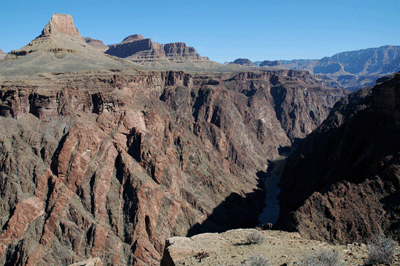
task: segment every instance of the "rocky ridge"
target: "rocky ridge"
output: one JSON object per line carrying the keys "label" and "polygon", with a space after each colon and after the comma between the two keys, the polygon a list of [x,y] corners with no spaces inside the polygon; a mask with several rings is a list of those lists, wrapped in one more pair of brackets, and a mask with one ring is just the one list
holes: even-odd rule
{"label": "rocky ridge", "polygon": [[398,204],[399,200],[400,166],[399,156],[400,144],[398,138],[400,131],[399,123],[400,117],[399,102],[400,74],[396,73],[391,79],[379,83],[372,89],[365,89],[352,94],[337,103],[325,122],[311,134],[303,142],[288,159],[282,176],[280,200],[281,211],[276,228],[292,231],[297,231],[304,237],[336,243],[364,242],[380,234],[387,235],[399,241],[400,237],[398,225],[400,218]]}

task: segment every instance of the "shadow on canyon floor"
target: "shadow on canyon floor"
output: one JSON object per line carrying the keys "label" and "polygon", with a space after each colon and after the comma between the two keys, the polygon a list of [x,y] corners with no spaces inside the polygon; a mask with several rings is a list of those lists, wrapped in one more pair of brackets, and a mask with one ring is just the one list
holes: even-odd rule
{"label": "shadow on canyon floor", "polygon": [[223,232],[231,229],[244,228],[253,228],[257,226],[258,222],[258,217],[265,206],[265,198],[266,192],[264,186],[264,180],[266,173],[262,171],[257,172],[258,181],[258,185],[256,190],[243,196],[236,193],[231,194],[218,206],[214,209],[212,213],[203,223],[194,225],[188,232],[187,236],[190,237],[197,234],[209,232],[213,233],[218,232]]}

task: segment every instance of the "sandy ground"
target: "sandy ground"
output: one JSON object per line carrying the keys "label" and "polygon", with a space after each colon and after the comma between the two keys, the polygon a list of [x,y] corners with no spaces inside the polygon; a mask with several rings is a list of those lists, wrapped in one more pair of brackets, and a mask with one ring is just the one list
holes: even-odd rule
{"label": "sandy ground", "polygon": [[[261,231],[265,239],[263,243],[259,244],[244,244],[248,235],[256,229],[237,229],[218,234],[212,233],[199,234],[190,238],[180,237],[176,237],[169,239],[171,245],[168,249],[176,265],[240,265],[254,255],[261,255],[268,259],[272,265],[297,265],[305,255],[310,255],[315,254],[324,249],[337,251],[344,265],[364,265],[364,262],[368,255],[366,249],[366,245],[357,243],[346,245],[330,245],[323,242],[304,239],[297,233],[291,233],[280,231]],[[399,252],[399,248],[397,248],[397,254],[394,261],[391,265],[400,265]]]}

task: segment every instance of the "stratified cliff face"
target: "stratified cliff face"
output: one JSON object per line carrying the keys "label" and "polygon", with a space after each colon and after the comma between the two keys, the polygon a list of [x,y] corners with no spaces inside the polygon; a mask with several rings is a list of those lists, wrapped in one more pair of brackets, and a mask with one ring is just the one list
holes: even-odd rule
{"label": "stratified cliff face", "polygon": [[371,90],[367,89],[354,93],[337,103],[325,122],[308,137],[288,159],[281,181],[281,189],[280,200],[281,212],[277,223],[278,227],[286,230],[299,231],[302,236],[337,243],[359,242],[368,240],[382,233],[400,239],[399,223],[400,219],[400,211],[399,207],[400,197],[399,191],[400,175],[400,125],[400,75],[398,72],[393,78],[378,85]]}
{"label": "stratified cliff face", "polygon": [[151,61],[158,60],[181,60],[185,59],[200,60],[208,60],[208,59],[199,55],[193,47],[188,47],[185,43],[181,42],[172,43],[166,44],[161,44],[153,42],[152,40],[148,38],[144,39],[141,35],[137,34],[126,37],[122,42],[118,44],[110,45],[108,50],[104,53],[111,55],[122,58],[126,58],[135,62]]}
{"label": "stratified cliff face", "polygon": [[280,147],[290,146],[294,139],[301,137],[322,121],[331,104],[347,91],[320,87],[306,72],[290,71],[213,75],[187,74],[183,72],[139,72],[135,70],[114,70],[85,72],[42,74],[27,80],[5,81],[0,84],[0,154],[1,194],[0,217],[0,265],[66,265],[93,257],[99,257],[107,265],[157,265],[162,257],[165,239],[209,230],[218,231],[231,228],[255,226],[265,195],[260,188],[257,173],[267,168],[268,160],[278,156]]}

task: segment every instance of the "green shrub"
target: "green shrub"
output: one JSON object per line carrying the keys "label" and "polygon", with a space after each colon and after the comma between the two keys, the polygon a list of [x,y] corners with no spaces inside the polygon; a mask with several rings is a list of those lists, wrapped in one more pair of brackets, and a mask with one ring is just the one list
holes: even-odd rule
{"label": "green shrub", "polygon": [[257,255],[255,255],[249,258],[249,259],[242,263],[242,266],[271,266],[271,265],[268,259],[267,259],[263,256]]}
{"label": "green shrub", "polygon": [[395,252],[396,250],[396,243],[392,238],[388,238],[383,236],[379,236],[375,241],[371,242],[370,241],[367,245],[368,258],[366,260],[366,264],[369,265],[375,265],[382,264],[386,263],[389,264],[393,261]]}
{"label": "green shrub", "polygon": [[342,261],[340,259],[339,253],[333,250],[321,250],[315,255],[308,255],[304,257],[301,261],[299,265],[302,266],[340,266],[344,265]]}

